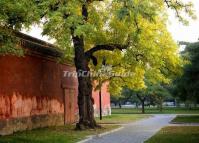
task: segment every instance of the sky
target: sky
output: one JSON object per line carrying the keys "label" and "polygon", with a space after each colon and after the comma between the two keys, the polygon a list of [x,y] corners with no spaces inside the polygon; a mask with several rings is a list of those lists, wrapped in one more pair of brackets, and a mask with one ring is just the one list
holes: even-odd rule
{"label": "sky", "polygon": [[194,10],[197,12],[195,12],[198,18],[195,20],[190,20],[189,24],[188,26],[184,26],[183,24],[178,21],[173,12],[169,12],[169,20],[168,29],[172,35],[175,41],[179,41],[194,42],[198,41],[199,37],[199,0],[183,0],[186,1],[191,1],[194,5]]}
{"label": "sky", "polygon": [[[188,26],[186,26],[179,22],[177,18],[175,17],[175,13],[170,11],[169,12],[169,16],[168,29],[172,35],[173,39],[177,42],[179,41],[194,42],[198,41],[199,37],[199,0],[182,0],[185,1],[191,1],[194,5],[194,10],[197,12],[195,12],[198,17],[196,20],[190,20],[190,22]],[[35,25],[36,26],[32,26],[32,30],[27,31],[23,30],[22,32],[23,32],[34,37],[41,39],[48,42],[52,43],[55,41],[53,40],[49,40],[49,38],[41,35],[41,31],[42,31],[40,27]]]}

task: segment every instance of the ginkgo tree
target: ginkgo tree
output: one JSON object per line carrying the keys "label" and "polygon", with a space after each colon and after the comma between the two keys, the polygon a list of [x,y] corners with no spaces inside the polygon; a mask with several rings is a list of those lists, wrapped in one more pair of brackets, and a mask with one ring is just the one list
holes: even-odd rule
{"label": "ginkgo tree", "polygon": [[[66,57],[74,58],[74,62],[77,72],[83,71],[88,73],[92,70],[98,70],[101,66],[101,62],[104,57],[106,58],[106,63],[112,66],[112,70],[115,72],[125,73],[129,71],[134,74],[127,77],[118,76],[114,77],[102,77],[103,81],[109,80],[110,84],[109,90],[113,93],[119,93],[123,85],[133,88],[141,89],[145,86],[144,79],[145,72],[147,71],[156,79],[169,82],[169,72],[176,72],[181,62],[177,54],[177,47],[166,28],[167,17],[166,14],[166,7],[173,9],[180,21],[185,21],[181,16],[181,12],[185,10],[189,16],[194,17],[191,3],[186,4],[179,0],[104,0],[28,0],[19,0],[15,1],[11,0],[0,1],[1,10],[0,8],[0,43],[0,50],[1,54],[20,54],[19,49],[21,48],[9,46],[15,39],[13,30],[19,31],[23,28],[28,28],[33,24],[39,24],[43,25],[43,35],[47,35],[56,40],[56,46],[64,51]],[[92,82],[96,78],[78,76],[78,81],[79,85],[78,90],[79,122],[77,124],[77,129],[92,128],[97,127],[94,117],[92,94],[93,87]],[[1,46],[6,44],[8,46]]]}

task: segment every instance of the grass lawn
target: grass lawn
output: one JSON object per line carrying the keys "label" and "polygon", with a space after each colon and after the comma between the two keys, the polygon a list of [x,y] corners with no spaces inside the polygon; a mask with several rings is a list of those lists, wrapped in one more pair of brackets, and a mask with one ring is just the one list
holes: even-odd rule
{"label": "grass lawn", "polygon": [[[103,125],[102,129],[91,130],[79,131],[75,131],[74,129],[74,125],[66,125],[68,126],[52,127],[40,129],[36,129],[31,131],[26,131],[13,134],[14,135],[4,136],[0,137],[0,143],[74,143],[83,139],[90,135],[93,135],[105,132],[114,129],[121,127],[118,125]],[[100,121],[98,117],[96,122],[101,123],[108,123],[112,124],[119,123],[123,123],[132,122],[141,119],[149,117],[151,115],[131,114],[113,114],[113,115],[105,117],[104,116],[102,121]]]}
{"label": "grass lawn", "polygon": [[181,115],[177,116],[174,120],[173,118],[172,122],[185,123],[199,123],[199,115],[190,115],[192,116],[184,115]]}
{"label": "grass lawn", "polygon": [[[146,115],[147,114],[199,114],[199,108],[194,109],[190,110],[185,108],[164,108],[162,112],[161,112],[156,108],[145,108]],[[139,114],[141,113],[141,109],[129,108],[121,108],[123,109],[116,108],[112,108],[112,113],[115,114]]]}
{"label": "grass lawn", "polygon": [[74,130],[74,125],[69,125],[67,126],[53,127],[40,129],[36,129],[31,131],[27,131],[19,133],[15,133],[14,135],[0,137],[0,143],[75,143],[83,139],[87,136],[96,134],[111,130],[120,127],[117,125],[110,125],[102,126],[105,128],[95,130],[77,131]]}
{"label": "grass lawn", "polygon": [[147,141],[144,143],[199,143],[199,127],[195,126],[172,126],[170,127],[166,127],[164,128],[151,138]]}
{"label": "grass lawn", "polygon": [[124,123],[127,123],[139,120],[145,118],[151,117],[150,115],[136,114],[112,114],[111,116],[103,117],[103,118],[100,122],[99,118],[97,118],[97,122],[100,123],[109,124],[113,124],[122,123],[120,124]]}

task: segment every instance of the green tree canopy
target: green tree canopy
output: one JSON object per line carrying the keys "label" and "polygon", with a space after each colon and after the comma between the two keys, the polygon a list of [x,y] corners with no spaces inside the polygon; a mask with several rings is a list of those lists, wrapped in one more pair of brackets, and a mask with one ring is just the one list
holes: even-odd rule
{"label": "green tree canopy", "polygon": [[177,79],[176,80],[174,83],[174,88],[176,96],[180,97],[181,99],[185,101],[188,100],[195,101],[199,102],[199,42],[195,42],[197,43],[192,43],[188,44],[185,50],[182,54],[183,54],[184,58],[189,61],[188,64],[186,64],[184,68],[184,72],[182,76]]}

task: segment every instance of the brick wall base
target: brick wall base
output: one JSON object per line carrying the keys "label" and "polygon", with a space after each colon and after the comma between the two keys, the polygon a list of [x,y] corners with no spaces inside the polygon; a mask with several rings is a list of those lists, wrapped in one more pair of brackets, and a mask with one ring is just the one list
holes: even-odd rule
{"label": "brick wall base", "polygon": [[[16,118],[10,119],[0,120],[0,136],[9,135],[10,135],[16,132],[28,130],[32,130],[32,129],[48,127],[53,126],[57,126],[64,125],[64,114],[55,114],[49,115],[45,114],[47,115],[37,115],[29,117]],[[103,111],[102,115],[105,116],[111,115],[111,108],[104,108]],[[100,114],[98,109],[97,111],[95,108],[95,117],[99,117]]]}
{"label": "brick wall base", "polygon": [[12,119],[0,120],[0,135],[9,135],[14,133],[15,132],[28,130],[32,130],[33,129],[46,127],[53,126],[64,125],[64,118],[63,114],[56,114],[52,115],[40,115],[28,117],[18,118]]}

